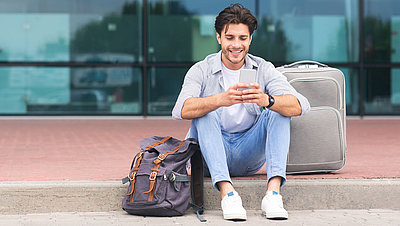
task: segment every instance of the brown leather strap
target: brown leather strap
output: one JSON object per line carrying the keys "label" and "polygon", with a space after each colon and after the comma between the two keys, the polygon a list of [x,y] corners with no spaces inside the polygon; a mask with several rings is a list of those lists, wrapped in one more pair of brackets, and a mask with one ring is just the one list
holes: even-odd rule
{"label": "brown leather strap", "polygon": [[149,189],[146,193],[145,191],[144,194],[146,194],[150,193],[148,200],[148,201],[152,201],[152,200],[154,196],[155,187],[156,183],[156,177],[158,172],[160,172],[159,168],[160,164],[156,164],[154,168],[152,168],[152,172],[149,177],[150,184]]}
{"label": "brown leather strap", "polygon": [[144,151],[146,151],[152,148],[164,143],[169,139],[172,137],[170,136],[168,136],[163,139],[157,142],[156,143],[145,148]]}
{"label": "brown leather strap", "polygon": [[152,201],[154,194],[156,183],[156,178],[157,174],[160,170],[159,169],[161,162],[170,154],[174,153],[180,149],[184,142],[184,140],[180,142],[180,143],[173,151],[167,152],[163,154],[159,154],[158,158],[153,161],[155,164],[154,168],[152,168],[152,172],[149,178],[150,182],[150,187],[148,191],[146,192],[143,193],[145,194],[150,193],[148,200],[148,201]]}
{"label": "brown leather strap", "polygon": [[142,151],[140,152],[138,156],[135,160],[134,162],[135,162],[134,166],[132,170],[132,174],[128,176],[131,181],[131,188],[130,193],[126,194],[126,196],[130,196],[130,202],[133,202],[134,198],[136,182],[136,174],[143,159],[143,153],[148,150],[159,145],[165,143],[169,138],[170,140],[171,136],[168,136],[159,141],[154,144],[147,147]]}
{"label": "brown leather strap", "polygon": [[125,196],[130,196],[130,201],[133,202],[135,190],[136,180],[136,174],[139,169],[139,166],[143,160],[143,155],[144,151],[141,151],[138,155],[136,159],[135,160],[135,165],[133,169],[132,170],[132,174],[128,176],[131,181],[131,191]]}
{"label": "brown leather strap", "polygon": [[131,183],[131,190],[130,194],[126,195],[128,196],[131,195],[130,198],[130,202],[133,202],[135,193],[135,189],[136,183],[135,184],[136,180],[134,178]]}
{"label": "brown leather strap", "polygon": [[172,151],[167,152],[163,154],[159,154],[158,158],[153,161],[155,164],[159,164],[170,154],[174,153],[179,150],[182,145],[183,145],[184,141],[185,140],[181,141],[179,145]]}

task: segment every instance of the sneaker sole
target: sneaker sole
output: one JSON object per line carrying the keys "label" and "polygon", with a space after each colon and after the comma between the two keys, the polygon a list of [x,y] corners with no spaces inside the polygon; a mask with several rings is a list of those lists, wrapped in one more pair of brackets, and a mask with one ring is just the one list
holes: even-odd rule
{"label": "sneaker sole", "polygon": [[246,214],[223,214],[224,219],[227,220],[247,220],[247,218]]}
{"label": "sneaker sole", "polygon": [[288,219],[288,213],[278,212],[271,212],[267,214],[264,210],[263,212],[263,215],[265,215],[267,219]]}

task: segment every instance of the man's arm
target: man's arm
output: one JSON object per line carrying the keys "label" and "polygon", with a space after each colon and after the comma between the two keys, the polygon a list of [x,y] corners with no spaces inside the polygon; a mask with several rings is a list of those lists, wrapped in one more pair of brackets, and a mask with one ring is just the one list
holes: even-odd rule
{"label": "man's arm", "polygon": [[205,97],[192,97],[187,99],[184,103],[182,109],[181,115],[183,119],[191,119],[200,117],[223,106],[230,106],[238,103],[242,103],[243,101],[242,99],[243,91],[239,91],[236,89],[243,87],[248,87],[248,85],[239,83],[228,88],[228,90],[222,93],[211,96]]}
{"label": "man's arm", "polygon": [[[296,97],[290,94],[286,94],[279,96],[273,96],[275,100],[274,105],[269,108],[269,109],[277,112],[284,116],[288,116],[288,117],[301,115],[302,111],[300,104]],[[242,98],[244,103],[256,103],[259,107],[264,107],[269,105],[269,98],[267,94],[265,94],[257,83],[254,83],[250,85],[256,88],[244,90]]]}
{"label": "man's arm", "polygon": [[[290,94],[285,94],[287,95],[277,96],[273,96],[275,100],[275,101],[274,105],[269,108],[269,109],[277,112],[284,116],[292,117],[293,116],[297,116],[301,114],[301,107],[296,97]],[[268,95],[264,94],[267,102],[269,105],[269,101]]]}
{"label": "man's arm", "polygon": [[218,99],[217,95],[213,95],[215,96],[203,97],[192,97],[186,100],[183,106],[181,115],[183,119],[191,119],[200,117],[220,107],[217,103],[217,99]]}

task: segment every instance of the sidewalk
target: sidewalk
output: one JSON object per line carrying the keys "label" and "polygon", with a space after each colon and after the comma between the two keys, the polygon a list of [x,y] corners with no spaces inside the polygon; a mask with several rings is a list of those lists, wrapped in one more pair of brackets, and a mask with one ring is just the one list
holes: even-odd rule
{"label": "sidewalk", "polygon": [[[133,157],[139,150],[139,142],[142,138],[154,135],[164,136],[169,135],[183,140],[190,125],[190,121],[176,121],[168,119],[92,120],[0,120],[0,181],[78,181],[82,180],[99,181],[118,180],[127,175]],[[348,145],[345,168],[337,172],[326,174],[296,175],[289,176],[288,179],[310,178],[400,178],[400,120],[369,120],[349,119],[347,123],[347,141]],[[259,176],[249,177],[255,179],[265,178],[265,167],[258,172]]]}
{"label": "sidewalk", "polygon": [[[16,119],[0,120],[0,219],[17,218],[20,223],[31,217],[43,219],[65,219],[57,212],[74,212],[78,221],[94,218],[87,211],[100,212],[102,218],[120,219],[116,215],[121,208],[121,200],[127,188],[119,182],[128,172],[133,157],[139,150],[139,142],[142,138],[154,135],[168,135],[183,139],[190,125],[189,121],[175,121],[168,119],[134,119],[130,118],[110,119],[40,119]],[[391,209],[397,214],[400,209],[400,147],[400,120],[388,119],[348,119],[347,124],[347,159],[345,168],[335,173],[321,174],[289,175],[287,184],[282,189],[285,206],[292,214],[289,222],[302,222],[302,218],[310,215],[310,223],[313,218],[320,219],[312,212],[302,210],[315,210],[326,209],[321,219],[327,218],[326,224],[341,218],[343,211],[337,215],[329,216],[331,209],[359,209],[350,211],[345,220],[353,223],[366,217],[366,225],[371,224],[379,213],[369,214],[369,209]],[[266,186],[265,167],[254,176],[243,178],[233,178],[236,189],[242,196],[244,205],[248,210],[257,211]],[[212,187],[210,181],[206,179],[205,186],[205,207],[207,211],[220,209],[219,196]],[[24,215],[28,213],[42,213],[51,212],[55,214],[33,215]],[[362,216],[353,218],[353,213],[361,213]],[[22,214],[13,217],[8,214]],[[82,214],[89,217],[78,217]],[[278,224],[286,222],[272,222]]]}
{"label": "sidewalk", "polygon": [[264,225],[306,225],[310,226],[333,225],[349,226],[360,225],[377,225],[398,226],[400,223],[400,211],[379,209],[375,210],[325,210],[303,211],[289,211],[289,219],[284,221],[270,220],[265,219],[265,217],[261,215],[261,211],[247,211],[248,220],[237,222],[223,220],[221,213],[218,211],[206,211],[204,215],[208,222],[201,223],[197,218],[196,215],[189,211],[183,217],[173,217],[165,218],[132,216],[120,211],[112,212],[85,212],[63,213],[28,214],[29,215],[0,215],[0,225],[14,226],[25,225],[33,226],[54,225],[64,226],[77,225],[88,225],[105,226],[114,225],[118,226],[127,225],[143,226],[154,225],[160,226],[169,225],[180,225],[184,226],[189,225],[251,225],[255,226]]}

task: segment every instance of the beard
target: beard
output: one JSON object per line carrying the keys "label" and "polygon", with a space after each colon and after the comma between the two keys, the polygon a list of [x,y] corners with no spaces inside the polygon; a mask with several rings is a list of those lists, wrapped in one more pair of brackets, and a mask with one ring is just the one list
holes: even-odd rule
{"label": "beard", "polygon": [[227,49],[222,49],[222,53],[226,60],[227,59],[230,63],[235,64],[239,64],[243,62],[247,53],[248,53],[248,50],[244,49],[242,49],[241,56],[238,58],[234,57],[230,55],[232,53]]}

